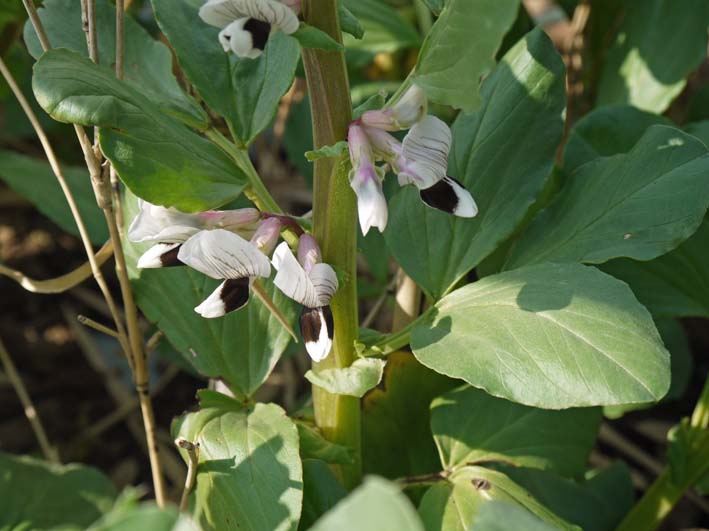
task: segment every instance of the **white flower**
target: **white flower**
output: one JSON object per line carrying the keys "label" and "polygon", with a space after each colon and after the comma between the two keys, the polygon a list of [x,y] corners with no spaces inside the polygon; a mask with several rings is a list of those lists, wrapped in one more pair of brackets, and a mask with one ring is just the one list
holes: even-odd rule
{"label": "white flower", "polygon": [[333,327],[332,315],[329,304],[332,297],[338,289],[338,281],[334,270],[330,265],[320,262],[320,252],[316,242],[311,236],[305,234],[300,237],[298,253],[301,263],[296,259],[286,242],[282,242],[276,249],[273,256],[272,263],[277,272],[274,283],[284,294],[304,306],[300,319],[301,333],[308,353],[313,360],[320,361],[327,357],[332,347]]}
{"label": "white flower", "polygon": [[141,199],[138,203],[140,211],[128,229],[128,239],[134,242],[157,242],[140,257],[137,264],[137,268],[155,268],[182,265],[178,258],[179,246],[192,236],[205,229],[222,228],[247,234],[253,230],[261,215],[258,210],[250,208],[222,211],[207,211],[194,214],[183,213],[175,209],[154,205]]}
{"label": "white flower", "polygon": [[300,5],[299,1],[293,0],[282,2],[275,0],[209,0],[199,9],[199,15],[203,21],[222,30],[219,34],[219,40],[225,52],[231,51],[240,57],[255,58],[261,55],[266,45],[272,27],[280,30],[287,34],[293,34],[299,27],[299,21],[297,15]]}
{"label": "white flower", "polygon": [[387,131],[395,131],[407,129],[417,123],[426,115],[427,109],[427,99],[424,91],[414,83],[393,106],[385,109],[367,111],[362,114],[361,120],[364,125]]}
{"label": "white flower", "polygon": [[383,193],[381,177],[374,164],[372,149],[368,138],[364,130],[361,126],[354,124],[349,127],[348,136],[348,141],[350,157],[353,168],[350,175],[350,185],[357,195],[358,207],[358,216],[362,232],[365,236],[373,225],[383,232],[388,220],[388,211],[385,197]]}
{"label": "white flower", "polygon": [[220,317],[243,306],[248,302],[250,282],[254,277],[268,277],[270,273],[270,263],[268,257],[254,245],[236,234],[223,229],[202,231],[189,238],[179,249],[178,258],[181,262],[214,279],[224,280],[208,298],[195,308],[196,312],[206,318]]}

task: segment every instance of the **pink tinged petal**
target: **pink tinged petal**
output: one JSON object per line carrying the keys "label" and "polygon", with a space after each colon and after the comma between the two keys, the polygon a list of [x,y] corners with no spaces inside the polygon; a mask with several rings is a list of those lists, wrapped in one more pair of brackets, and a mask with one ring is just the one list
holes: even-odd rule
{"label": "pink tinged petal", "polygon": [[433,116],[426,116],[423,120],[411,128],[404,139],[402,153],[397,164],[400,173],[405,174],[400,179],[414,184],[421,189],[428,188],[446,176],[448,163],[448,156],[452,140],[451,130],[446,123]]}
{"label": "pink tinged petal", "polygon": [[140,269],[157,268],[183,265],[177,257],[180,243],[158,243],[149,248],[139,259],[136,266]]}
{"label": "pink tinged petal", "polygon": [[351,124],[348,129],[348,145],[351,164],[356,171],[361,165],[373,164],[373,154],[369,139],[363,127],[355,124]]}
{"label": "pink tinged petal", "polygon": [[388,218],[388,211],[385,197],[382,190],[382,185],[380,180],[373,165],[367,167],[361,168],[355,173],[350,184],[357,196],[358,208],[358,216],[362,232],[365,236],[373,225],[378,228],[380,232],[383,232],[386,226]]}
{"label": "pink tinged petal", "polygon": [[421,199],[429,206],[460,217],[469,218],[475,217],[478,212],[477,205],[468,190],[459,182],[451,177],[447,177],[430,187],[420,191]]}
{"label": "pink tinged petal", "polygon": [[261,214],[257,209],[251,208],[245,208],[241,209],[229,210],[224,211],[214,210],[202,212],[196,215],[204,227],[210,229],[219,228],[223,228],[227,230],[234,231],[245,228],[250,228],[261,219]]}
{"label": "pink tinged petal", "polygon": [[269,218],[260,223],[250,242],[263,253],[268,256],[273,252],[280,236],[281,226],[281,222],[276,218]]}
{"label": "pink tinged petal", "polygon": [[283,4],[287,6],[291,9],[298,15],[301,11],[301,0],[280,0]]}
{"label": "pink tinged petal", "polygon": [[334,270],[329,264],[321,263],[316,263],[310,272],[309,277],[314,287],[318,297],[318,306],[324,306],[328,305],[339,287],[337,276]]}
{"label": "pink tinged petal", "polygon": [[236,19],[244,17],[246,13],[238,7],[241,2],[235,2],[231,0],[209,0],[199,9],[199,15],[202,20],[208,24],[220,28],[224,28]]}
{"label": "pink tinged petal", "polygon": [[254,47],[254,38],[252,32],[248,31],[245,27],[252,18],[241,18],[232,22],[219,33],[219,40],[225,53],[231,51],[238,57],[255,59],[261,55],[264,50]]}
{"label": "pink tinged petal", "polygon": [[232,279],[224,281],[198,306],[193,310],[205,318],[217,318],[242,307],[248,302],[249,296],[249,279],[244,278],[242,279]]}
{"label": "pink tinged petal", "polygon": [[192,237],[182,245],[178,254],[178,259],[187,265],[215,279],[236,279],[250,277],[268,277],[270,273],[270,263],[267,257],[253,245],[234,233],[221,229],[202,231]]}
{"label": "pink tinged petal", "polygon": [[377,159],[382,159],[396,165],[397,158],[401,155],[403,148],[401,142],[389,133],[385,131],[370,127],[365,127],[364,129],[374,149],[374,153]]}
{"label": "pink tinged petal", "polygon": [[303,338],[308,354],[314,361],[319,362],[326,358],[330,352],[332,347],[333,329],[333,320],[331,311],[329,306],[318,308],[305,308],[301,314],[300,321],[301,334]]}
{"label": "pink tinged petal", "polygon": [[201,223],[195,215],[183,213],[173,208],[167,208],[151,204],[143,200],[139,200],[139,213],[128,228],[128,238],[135,243],[150,241],[175,243],[184,241],[201,229]]}
{"label": "pink tinged petal", "polygon": [[285,295],[299,303],[309,308],[313,308],[318,306],[319,299],[317,290],[301,265],[295,257],[286,242],[282,242],[276,249],[273,255],[272,263],[277,272],[273,282]]}
{"label": "pink tinged petal", "polygon": [[426,115],[427,109],[427,100],[425,92],[414,83],[394,105],[386,109],[375,111],[366,111],[361,118],[362,122],[366,125],[386,131],[395,131],[408,129],[421,120]]}
{"label": "pink tinged petal", "polygon": [[298,251],[298,259],[305,271],[309,275],[314,265],[322,261],[321,251],[317,242],[311,235],[306,233],[299,237],[297,253]]}

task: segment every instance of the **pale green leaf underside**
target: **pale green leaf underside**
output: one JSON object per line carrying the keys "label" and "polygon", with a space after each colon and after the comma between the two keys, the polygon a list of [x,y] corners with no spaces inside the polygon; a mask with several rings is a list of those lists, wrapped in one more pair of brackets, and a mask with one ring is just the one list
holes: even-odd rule
{"label": "pale green leaf underside", "polygon": [[349,367],[341,368],[330,368],[317,371],[309,370],[305,375],[307,380],[333,394],[353,396],[361,398],[365,393],[378,385],[382,378],[385,361],[374,358],[358,358]]}
{"label": "pale green leaf underside", "polygon": [[411,334],[411,346],[418,360],[435,371],[461,379],[496,396],[523,404],[550,409],[658,401],[667,392],[670,382],[669,357],[647,310],[639,304],[627,285],[593,268],[575,264],[542,264],[490,276],[456,291],[439,301],[432,320],[416,325]]}

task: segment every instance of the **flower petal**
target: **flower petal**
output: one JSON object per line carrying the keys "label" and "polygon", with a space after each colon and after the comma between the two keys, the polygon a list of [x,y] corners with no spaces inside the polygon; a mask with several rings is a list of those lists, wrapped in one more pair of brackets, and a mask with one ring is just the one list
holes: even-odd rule
{"label": "flower petal", "polygon": [[136,264],[139,269],[156,268],[185,265],[177,258],[181,243],[158,243],[149,248],[145,253],[143,253]]}
{"label": "flower petal", "polygon": [[447,175],[448,157],[452,140],[450,128],[441,120],[433,116],[429,115],[411,128],[404,139],[402,154],[398,161],[399,171],[405,175],[399,179],[415,184],[418,188],[428,188]]}
{"label": "flower petal", "polygon": [[239,236],[223,229],[217,229],[208,231],[202,231],[193,236],[182,245],[178,254],[178,259],[187,265],[213,278],[220,279],[236,279],[255,276],[268,277],[270,273],[270,263],[267,257],[254,246]]}
{"label": "flower petal", "polygon": [[317,362],[321,361],[327,357],[332,347],[332,342],[334,326],[332,314],[329,306],[325,306],[320,308],[304,308],[300,318],[300,323],[301,333],[308,353],[313,360]]}
{"label": "flower petal", "polygon": [[209,0],[199,9],[199,16],[206,23],[219,28],[224,28],[236,19],[243,17],[247,14],[240,7],[241,2],[230,0]]}
{"label": "flower petal", "polygon": [[175,209],[154,205],[143,200],[139,200],[139,213],[130,225],[127,238],[136,243],[148,241],[153,241],[173,243],[181,243],[200,230],[200,221],[195,215],[183,213]]}
{"label": "flower petal", "polygon": [[469,218],[475,217],[478,212],[477,206],[469,191],[458,181],[447,175],[445,178],[428,188],[420,190],[421,199],[429,206],[460,217]]}
{"label": "flower petal", "polygon": [[413,84],[394,105],[386,109],[367,111],[362,114],[361,119],[363,124],[385,131],[395,131],[407,129],[417,123],[426,115],[427,109],[427,98],[424,90],[415,84]]}
{"label": "flower petal", "polygon": [[200,305],[195,308],[195,311],[205,318],[217,318],[243,307],[249,300],[249,278],[243,278],[241,279],[232,279],[226,280],[219,285]]}
{"label": "flower petal", "polygon": [[322,261],[321,251],[317,242],[311,235],[306,233],[300,236],[298,243],[297,253],[298,259],[308,276],[314,265]]}
{"label": "flower petal", "polygon": [[313,283],[293,254],[286,242],[282,242],[276,249],[273,255],[272,263],[277,272],[273,282],[285,295],[299,303],[309,308],[317,307],[319,299],[317,291]]}
{"label": "flower petal", "polygon": [[357,196],[358,204],[358,215],[361,228],[363,235],[366,235],[370,228],[374,226],[378,228],[380,232],[384,232],[388,219],[388,212],[386,200],[382,190],[382,185],[378,175],[373,165],[362,167],[354,174],[350,184]]}
{"label": "flower petal", "polygon": [[298,30],[300,23],[296,14],[293,9],[282,3],[276,0],[232,0],[239,4],[241,9],[249,16],[258,20],[271,24],[287,34],[291,34]]}
{"label": "flower petal", "polygon": [[332,297],[339,287],[337,276],[334,270],[329,264],[323,263],[316,263],[312,268],[309,274],[309,278],[314,286],[318,296],[318,306],[325,306],[329,304]]}
{"label": "flower petal", "polygon": [[219,33],[219,40],[225,52],[231,51],[238,57],[253,59],[259,57],[262,53],[270,31],[270,25],[260,21],[250,18],[240,18],[231,23]]}

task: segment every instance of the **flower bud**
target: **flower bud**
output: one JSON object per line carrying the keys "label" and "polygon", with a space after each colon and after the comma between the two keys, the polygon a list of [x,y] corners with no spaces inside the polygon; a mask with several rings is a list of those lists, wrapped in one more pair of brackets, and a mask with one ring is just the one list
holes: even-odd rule
{"label": "flower bud", "polygon": [[362,115],[361,120],[364,125],[379,129],[386,131],[394,131],[408,129],[418,122],[426,115],[427,109],[427,99],[424,90],[419,87],[415,84],[413,84],[393,106],[382,110],[367,111]]}
{"label": "flower bud", "polygon": [[308,275],[314,265],[322,261],[321,251],[317,242],[312,236],[306,233],[300,236],[298,244],[298,260]]}
{"label": "flower bud", "polygon": [[276,218],[269,218],[260,223],[260,224],[250,241],[254,245],[262,252],[267,255],[271,254],[277,245],[281,229],[281,222]]}

